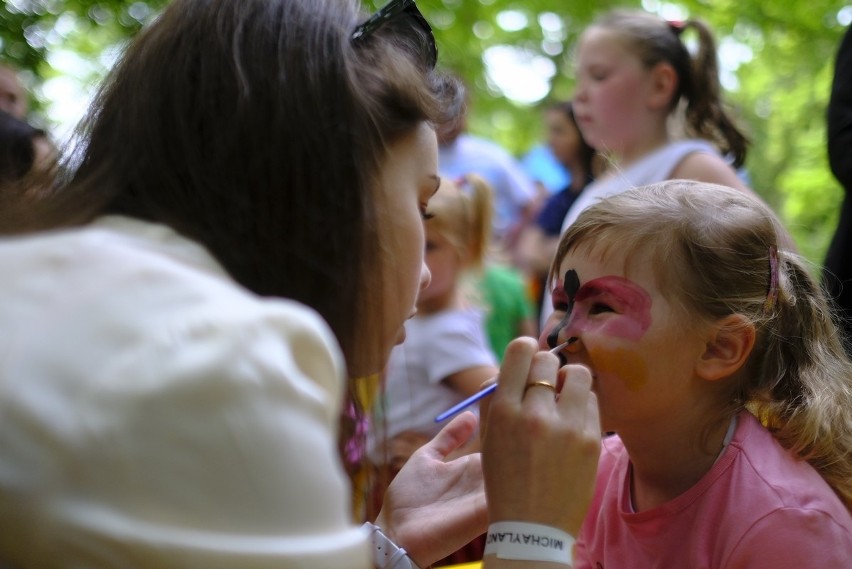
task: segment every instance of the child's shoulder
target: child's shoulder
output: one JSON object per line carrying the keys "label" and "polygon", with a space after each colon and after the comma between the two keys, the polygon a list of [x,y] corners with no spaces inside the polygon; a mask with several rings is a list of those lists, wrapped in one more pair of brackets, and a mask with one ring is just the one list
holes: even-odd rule
{"label": "child's shoulder", "polygon": [[839,498],[814,467],[807,462],[796,458],[776,440],[774,436],[750,413],[744,412],[739,415],[740,424],[731,443],[730,461],[733,472],[732,478],[752,481],[748,484],[749,492],[741,498],[747,500],[761,500],[765,507],[784,509],[818,510],[843,519],[852,529],[852,519]]}

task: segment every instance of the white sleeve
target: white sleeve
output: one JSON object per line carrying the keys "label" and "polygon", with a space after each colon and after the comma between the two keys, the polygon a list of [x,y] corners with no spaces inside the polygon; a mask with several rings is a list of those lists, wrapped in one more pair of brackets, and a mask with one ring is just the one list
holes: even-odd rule
{"label": "white sleeve", "polygon": [[[371,567],[366,532],[351,523],[349,486],[338,457],[336,435],[344,373],[340,352],[329,330],[316,314],[293,303],[272,303],[263,316],[240,323],[187,323],[182,331],[111,360],[71,390],[60,383],[35,395],[30,408],[19,408],[18,420],[2,424],[13,429],[0,438],[0,448],[18,455],[0,460],[4,511],[0,515],[7,523],[17,505],[16,530],[6,523],[0,539],[0,559],[8,559],[15,568],[89,566],[103,568],[314,568]],[[15,559],[15,539],[26,535],[29,543]]]}

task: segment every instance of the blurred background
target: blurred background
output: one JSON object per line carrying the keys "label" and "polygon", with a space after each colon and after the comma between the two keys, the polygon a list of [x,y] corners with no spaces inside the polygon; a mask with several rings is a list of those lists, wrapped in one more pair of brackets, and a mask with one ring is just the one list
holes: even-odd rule
{"label": "blurred background", "polygon": [[[597,13],[616,6],[640,7],[672,20],[701,18],[715,31],[725,94],[753,139],[745,170],[751,185],[784,217],[803,253],[815,264],[820,264],[835,226],[843,191],[830,173],[826,158],[825,116],[836,49],[847,26],[852,22],[852,5],[839,0],[690,0],[680,2],[580,0],[418,0],[417,4],[434,28],[439,48],[439,64],[458,73],[471,87],[470,132],[498,141],[519,158],[533,160],[544,139],[542,112],[548,103],[573,96],[573,48],[579,34]],[[0,6],[0,59],[17,67],[30,95],[30,121],[48,130],[61,146],[83,114],[101,78],[113,65],[127,41],[165,5],[167,0],[5,0]],[[371,11],[384,4],[385,0],[364,0],[365,7]]]}

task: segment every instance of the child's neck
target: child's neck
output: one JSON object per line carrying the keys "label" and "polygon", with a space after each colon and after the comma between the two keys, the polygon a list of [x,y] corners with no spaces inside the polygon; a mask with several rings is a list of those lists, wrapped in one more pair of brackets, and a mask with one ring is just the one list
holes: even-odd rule
{"label": "child's neck", "polygon": [[616,164],[619,168],[623,169],[628,167],[639,161],[669,143],[670,139],[667,131],[665,128],[661,130],[657,130],[651,134],[643,137],[634,144],[624,148],[616,157]]}
{"label": "child's neck", "polygon": [[662,431],[651,432],[647,430],[638,436],[621,436],[630,457],[632,467],[631,494],[634,509],[638,512],[657,507],[675,498],[690,489],[711,469],[723,450],[726,435],[730,426],[728,422],[720,423],[707,433],[703,428],[696,428],[695,418],[670,416]]}

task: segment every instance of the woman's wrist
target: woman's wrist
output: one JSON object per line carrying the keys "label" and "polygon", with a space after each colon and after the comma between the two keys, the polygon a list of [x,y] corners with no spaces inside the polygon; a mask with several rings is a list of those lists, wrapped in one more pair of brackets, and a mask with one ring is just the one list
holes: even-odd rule
{"label": "woman's wrist", "polygon": [[500,559],[524,561],[535,561],[557,563],[571,567],[573,563],[573,555],[574,537],[559,528],[540,524],[518,521],[501,521],[490,524],[486,535],[485,556],[494,555]]}
{"label": "woman's wrist", "polygon": [[389,537],[384,534],[379,526],[369,522],[367,522],[362,526],[369,531],[371,543],[373,548],[373,564],[378,569],[420,569],[407,554],[406,550],[395,544]]}

